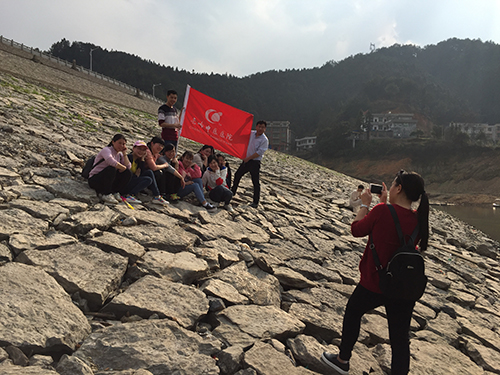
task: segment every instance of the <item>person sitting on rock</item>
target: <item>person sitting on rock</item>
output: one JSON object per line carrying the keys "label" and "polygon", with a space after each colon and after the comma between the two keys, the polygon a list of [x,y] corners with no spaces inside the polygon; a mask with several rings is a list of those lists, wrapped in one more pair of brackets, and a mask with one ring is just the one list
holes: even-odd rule
{"label": "person sitting on rock", "polygon": [[232,213],[233,209],[230,202],[234,194],[228,188],[226,184],[227,169],[224,167],[220,168],[218,162],[216,158],[212,156],[209,159],[209,166],[203,175],[202,181],[204,186],[206,186],[209,191],[209,196],[211,200],[218,203],[220,202],[224,202],[224,208]]}
{"label": "person sitting on rock", "polygon": [[359,185],[356,190],[352,192],[350,198],[349,203],[349,207],[352,208],[353,212],[356,213],[359,211],[362,202],[361,199],[361,195],[364,189],[364,185]]}
{"label": "person sitting on rock", "polygon": [[132,152],[128,156],[131,163],[131,167],[132,177],[126,188],[127,194],[125,200],[130,203],[143,203],[134,196],[139,192],[146,188],[150,189],[153,195],[152,204],[167,205],[168,201],[164,200],[160,194],[153,171],[146,167],[145,160],[147,154],[148,148],[147,144],[143,141],[136,141],[133,146]]}
{"label": "person sitting on rock", "polygon": [[208,166],[208,159],[209,157],[214,155],[214,150],[213,146],[209,145],[203,145],[199,151],[195,154],[193,159],[195,163],[199,166],[203,174],[203,171],[204,173]]}
{"label": "person sitting on rock", "polygon": [[185,182],[182,176],[179,172],[179,162],[176,155],[176,147],[170,143],[165,145],[164,149],[161,151],[161,155],[157,162],[158,163],[167,163],[173,168],[174,172],[172,173],[168,173],[165,175],[166,187],[166,196],[171,202],[176,203],[180,200],[178,193],[180,189],[185,187]]}
{"label": "person sitting on rock", "polygon": [[180,181],[180,186],[184,187],[185,185],[182,177],[177,170],[170,165],[165,159],[159,159],[162,157],[161,152],[165,146],[163,140],[158,137],[153,137],[147,145],[148,149],[146,152],[145,163],[147,168],[153,171],[160,194],[165,198],[168,198],[171,193],[175,192],[172,187],[168,184],[170,175],[175,175]]}
{"label": "person sitting on rock", "polygon": [[179,190],[179,196],[182,197],[186,196],[192,192],[194,192],[199,202],[206,208],[208,212],[215,212],[217,208],[206,201],[203,190],[202,175],[201,171],[198,165],[192,161],[194,156],[192,152],[186,151],[182,156],[179,162],[179,171],[184,178],[185,182],[185,187]]}
{"label": "person sitting on rock", "polygon": [[126,192],[126,188],[132,176],[130,169],[131,165],[129,160],[126,156],[126,139],[124,135],[120,134],[116,134],[112,139],[112,141],[98,153],[94,161],[94,165],[89,174],[88,184],[90,188],[94,189],[102,201],[109,204],[116,204],[122,201],[122,197]]}
{"label": "person sitting on rock", "polygon": [[225,156],[219,153],[219,154],[216,155],[217,160],[218,160],[219,167],[221,170],[224,166],[225,167],[227,171],[226,182],[226,186],[230,189],[231,187],[232,175],[229,163],[226,161]]}

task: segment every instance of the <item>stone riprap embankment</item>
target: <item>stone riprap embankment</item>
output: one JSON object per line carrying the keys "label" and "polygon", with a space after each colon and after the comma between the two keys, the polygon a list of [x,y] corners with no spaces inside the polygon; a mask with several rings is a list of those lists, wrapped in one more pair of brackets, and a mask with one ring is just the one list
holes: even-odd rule
{"label": "stone riprap embankment", "polygon": [[[318,359],[323,350],[337,351],[345,305],[359,278],[357,267],[367,239],[349,235],[353,213],[343,206],[358,181],[318,166],[271,150],[266,153],[262,168],[262,203],[258,209],[250,208],[252,188],[247,176],[234,200],[234,214],[221,209],[213,215],[188,200],[164,208],[149,204],[149,197],[139,196],[146,202],[133,210],[125,205],[103,206],[79,174],[84,160],[107,144],[117,131],[125,134],[130,142],[157,134],[155,116],[56,88],[38,85],[4,73],[0,73],[0,374],[125,375],[196,374],[330,374]],[[444,213],[431,210],[432,234],[426,260],[429,283],[425,294],[416,305],[411,326],[411,374],[500,374],[500,287],[499,244],[473,228]],[[384,309],[377,309],[366,315],[351,363],[351,374],[387,374],[390,366],[390,347]],[[182,139],[180,151],[198,146]],[[238,162],[229,157],[234,170]]]}

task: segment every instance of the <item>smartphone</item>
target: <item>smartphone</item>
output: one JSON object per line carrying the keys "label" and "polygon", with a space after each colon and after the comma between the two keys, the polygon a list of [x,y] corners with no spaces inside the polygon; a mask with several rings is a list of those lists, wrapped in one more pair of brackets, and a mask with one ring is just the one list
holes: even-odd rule
{"label": "smartphone", "polygon": [[376,194],[380,195],[382,192],[383,187],[382,185],[374,184],[370,184],[370,191],[372,194]]}

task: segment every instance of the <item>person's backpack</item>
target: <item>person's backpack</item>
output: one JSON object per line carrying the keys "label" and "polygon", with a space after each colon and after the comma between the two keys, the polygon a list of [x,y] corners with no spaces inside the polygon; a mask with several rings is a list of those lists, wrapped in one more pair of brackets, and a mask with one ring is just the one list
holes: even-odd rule
{"label": "person's backpack", "polygon": [[[81,174],[83,178],[88,179],[91,171],[94,167],[94,164],[96,156],[91,156],[86,162],[82,170]],[[100,161],[95,164],[95,166],[101,163],[105,159],[101,159]]]}
{"label": "person's backpack", "polygon": [[393,206],[388,203],[388,207],[394,220],[401,246],[396,251],[384,269],[381,265],[372,239],[370,245],[379,275],[379,286],[383,294],[391,298],[417,301],[424,293],[427,282],[427,278],[425,275],[425,266],[424,259],[420,253],[416,250],[414,243],[419,230],[418,224],[407,242],[402,232],[399,220],[396,212]]}

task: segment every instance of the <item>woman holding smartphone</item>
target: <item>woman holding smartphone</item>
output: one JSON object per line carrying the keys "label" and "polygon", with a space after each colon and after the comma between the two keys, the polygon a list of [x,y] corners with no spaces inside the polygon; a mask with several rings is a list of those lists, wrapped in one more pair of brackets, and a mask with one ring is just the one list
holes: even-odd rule
{"label": "woman holding smartphone", "polygon": [[[361,320],[365,313],[382,305],[385,306],[389,329],[389,335],[392,352],[391,375],[407,374],[409,370],[410,359],[409,336],[409,329],[415,301],[389,298],[382,293],[379,287],[379,277],[369,240],[359,265],[361,275],[360,281],[348,301],[343,321],[342,338],[338,354],[324,352],[321,357],[322,361],[339,373],[345,375],[349,373],[351,353],[359,335]],[[410,236],[418,225],[419,233],[415,240],[414,245],[419,244],[419,251],[423,253],[427,248],[429,235],[429,202],[424,187],[424,181],[420,175],[414,172],[399,171],[389,188],[389,202],[394,208],[398,217],[402,231],[405,236]],[[388,194],[387,187],[383,183],[380,195],[381,203],[369,210],[372,199],[371,188],[364,191],[361,196],[362,204],[351,226],[351,232],[354,237],[363,237],[369,235],[377,251],[381,264],[384,268],[400,245],[400,241],[392,215],[387,204]],[[420,200],[420,204],[416,211],[412,210],[411,204]]]}

